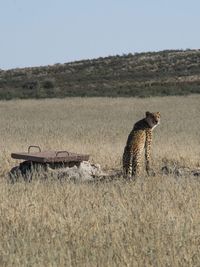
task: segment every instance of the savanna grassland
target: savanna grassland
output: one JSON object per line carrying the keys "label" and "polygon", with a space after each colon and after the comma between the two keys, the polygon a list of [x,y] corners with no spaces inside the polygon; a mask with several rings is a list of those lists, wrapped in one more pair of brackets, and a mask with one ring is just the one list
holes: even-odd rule
{"label": "savanna grassland", "polygon": [[[75,98],[43,100],[14,100],[6,102],[0,102],[0,146],[1,150],[0,167],[0,186],[1,190],[0,199],[0,266],[160,266],[200,266],[200,178],[191,176],[183,176],[165,175],[161,173],[161,167],[169,161],[171,164],[196,168],[200,166],[200,125],[199,121],[200,111],[200,95],[194,95],[185,97],[157,97],[145,99],[127,98]],[[93,183],[78,183],[54,180],[45,180],[35,177],[31,183],[27,183],[21,180],[13,184],[9,183],[6,173],[19,162],[10,158],[10,153],[17,151],[26,151],[29,145],[40,145],[42,149],[68,150],[83,153],[89,153],[93,162],[101,164],[102,168],[106,170],[121,170],[121,158],[126,139],[135,121],[142,118],[147,110],[161,112],[161,124],[154,130],[152,155],[154,169],[156,173],[156,177],[147,177],[144,172],[135,182],[127,182],[120,178],[112,181]]]}

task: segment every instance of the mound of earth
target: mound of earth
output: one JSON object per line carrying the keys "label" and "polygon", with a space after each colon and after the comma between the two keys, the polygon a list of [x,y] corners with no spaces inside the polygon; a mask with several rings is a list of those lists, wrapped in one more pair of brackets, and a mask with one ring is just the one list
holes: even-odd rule
{"label": "mound of earth", "polygon": [[51,164],[45,165],[38,164],[33,164],[27,161],[20,163],[20,165],[13,168],[11,170],[9,173],[9,177],[12,182],[14,182],[21,178],[22,178],[27,181],[31,181],[31,180],[36,178],[36,177],[44,179],[54,178],[62,180],[62,179],[78,181],[92,181],[109,177],[110,179],[111,174],[110,172],[106,173],[102,170],[100,165],[98,164],[93,164],[88,161],[84,161],[79,164],[78,166],[76,165],[72,166],[56,165],[49,165]]}

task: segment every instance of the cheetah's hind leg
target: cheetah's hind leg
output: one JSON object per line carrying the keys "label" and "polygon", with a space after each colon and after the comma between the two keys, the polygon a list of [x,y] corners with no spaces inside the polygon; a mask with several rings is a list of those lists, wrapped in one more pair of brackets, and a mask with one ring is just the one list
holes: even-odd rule
{"label": "cheetah's hind leg", "polygon": [[134,158],[133,156],[132,163],[132,177],[135,178],[139,176],[141,171],[141,164],[140,166],[141,162],[141,153],[137,153],[135,156]]}

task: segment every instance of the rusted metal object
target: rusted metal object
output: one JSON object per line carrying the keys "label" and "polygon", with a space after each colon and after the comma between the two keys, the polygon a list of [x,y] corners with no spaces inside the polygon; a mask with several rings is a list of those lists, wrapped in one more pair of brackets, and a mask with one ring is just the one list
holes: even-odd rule
{"label": "rusted metal object", "polygon": [[[28,151],[29,152],[21,152],[13,153],[12,152],[11,157],[15,159],[19,159],[37,163],[45,164],[46,163],[68,163],[72,162],[77,163],[84,161],[88,161],[89,159],[89,155],[87,154],[80,154],[74,153],[67,151],[42,151],[40,147],[38,146],[29,146]],[[36,148],[39,150],[36,152],[31,152],[32,148]]]}

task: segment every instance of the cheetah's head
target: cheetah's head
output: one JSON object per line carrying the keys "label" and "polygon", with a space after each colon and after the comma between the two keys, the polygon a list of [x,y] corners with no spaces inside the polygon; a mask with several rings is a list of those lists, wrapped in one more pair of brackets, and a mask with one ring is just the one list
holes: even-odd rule
{"label": "cheetah's head", "polygon": [[149,125],[152,129],[155,128],[159,123],[160,125],[160,112],[156,112],[152,113],[148,111],[146,113],[146,120]]}

